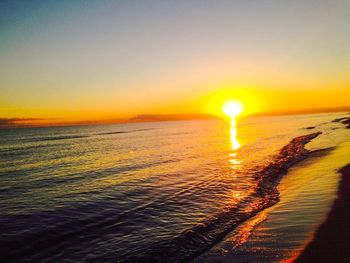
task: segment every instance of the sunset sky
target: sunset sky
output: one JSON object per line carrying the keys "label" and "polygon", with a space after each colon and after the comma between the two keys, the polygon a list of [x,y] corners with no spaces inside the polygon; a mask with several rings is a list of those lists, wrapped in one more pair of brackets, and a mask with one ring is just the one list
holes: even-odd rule
{"label": "sunset sky", "polygon": [[220,103],[227,99],[237,99],[243,103],[247,114],[259,112],[282,111],[329,107],[349,106],[350,78],[350,1],[295,0],[291,1],[242,1],[0,1],[0,118],[47,118],[61,120],[76,120],[122,118],[133,116],[137,114],[206,113],[215,113]]}

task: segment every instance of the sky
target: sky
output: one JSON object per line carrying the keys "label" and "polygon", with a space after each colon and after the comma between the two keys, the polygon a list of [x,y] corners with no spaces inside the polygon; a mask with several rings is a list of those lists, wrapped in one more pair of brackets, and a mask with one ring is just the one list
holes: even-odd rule
{"label": "sky", "polygon": [[246,113],[279,111],[280,112],[316,108],[349,106],[350,78],[350,1],[340,0],[328,1],[298,0],[288,1],[248,0],[238,1],[132,1],[12,1],[0,1],[0,118],[48,118],[54,120],[76,120],[122,118],[141,114],[214,113],[225,99],[236,99],[244,103]]}

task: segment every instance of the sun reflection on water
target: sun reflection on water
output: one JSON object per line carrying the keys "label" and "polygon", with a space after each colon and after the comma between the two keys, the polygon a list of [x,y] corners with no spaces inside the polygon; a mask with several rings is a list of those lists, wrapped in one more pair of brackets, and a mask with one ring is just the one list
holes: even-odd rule
{"label": "sun reflection on water", "polygon": [[236,150],[238,150],[241,146],[237,138],[237,130],[235,117],[231,119],[230,130],[230,137],[231,145],[233,152],[232,152],[229,154],[230,158],[229,162],[231,163],[233,169],[237,169],[241,162],[237,157],[237,153]]}
{"label": "sun reflection on water", "polygon": [[236,122],[235,118],[232,118],[231,122],[230,131],[230,137],[232,146],[232,150],[234,151],[238,149],[241,146],[237,138],[237,131]]}

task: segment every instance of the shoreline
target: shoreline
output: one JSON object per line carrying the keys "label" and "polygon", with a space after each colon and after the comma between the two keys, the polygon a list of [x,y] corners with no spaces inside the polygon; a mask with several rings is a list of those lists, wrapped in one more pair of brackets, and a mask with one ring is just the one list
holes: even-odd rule
{"label": "shoreline", "polygon": [[[282,179],[278,187],[281,199],[277,204],[267,209],[265,213],[261,213],[241,225],[241,229],[237,228],[211,249],[197,258],[193,262],[267,262],[293,262],[312,239],[320,225],[325,221],[337,197],[338,189],[341,178],[338,171],[342,167],[349,163],[348,154],[350,150],[350,142],[346,140],[336,146],[321,144],[323,148],[311,147],[308,158],[292,167]],[[301,262],[333,262],[329,260],[306,260]]]}
{"label": "shoreline", "polygon": [[350,194],[349,196],[350,188],[350,163],[339,170],[341,177],[338,188],[337,195],[338,195],[325,221],[324,221],[316,232],[312,240],[297,257],[293,262],[297,263],[310,262],[349,262],[350,258],[350,250],[348,245],[350,234]]}
{"label": "shoreline", "polygon": [[[335,198],[338,174],[331,175],[334,179],[333,191],[327,192],[329,202],[323,197],[313,208],[308,200],[309,195],[315,195],[317,191],[312,191],[316,177],[309,174],[315,174],[313,171],[322,169],[323,159],[331,157],[335,148],[331,148],[321,149],[310,152],[309,156],[293,167],[289,170],[287,175],[282,178],[278,186],[280,201],[274,205],[261,211],[254,217],[249,219],[227,236],[211,250],[203,254],[194,260],[195,263],[204,262],[220,262],[224,263],[237,262],[241,263],[246,262],[264,262],[268,263],[275,262],[291,262],[290,259],[295,257],[297,253],[311,234],[317,230],[317,225],[321,224],[326,217]],[[320,207],[321,205],[322,209],[316,208],[318,216],[314,216],[315,207]],[[297,210],[296,206],[304,206],[306,208]],[[316,222],[312,219],[321,218]],[[329,198],[329,194],[335,197]],[[305,209],[309,208],[305,215]],[[272,250],[270,244],[274,244]],[[287,240],[285,237],[286,233],[288,236]],[[294,180],[296,176],[299,180]],[[306,177],[308,181],[303,181]],[[321,184],[325,184],[324,180]]]}
{"label": "shoreline", "polygon": [[[268,164],[264,168],[256,174],[258,181],[256,188],[256,194],[260,197],[249,203],[250,207],[246,207],[243,214],[240,206],[235,206],[215,215],[209,218],[200,225],[186,231],[175,238],[162,244],[152,247],[143,254],[130,254],[120,259],[124,262],[134,261],[132,262],[144,261],[149,262],[153,261],[158,262],[168,262],[167,259],[170,258],[176,262],[185,262],[195,260],[200,256],[204,254],[221,241],[231,232],[243,223],[248,220],[255,217],[260,212],[274,205],[279,202],[279,192],[277,188],[283,175],[287,174],[288,170],[296,164],[306,159],[313,152],[306,149],[305,145],[323,133],[321,132],[315,132],[309,134],[298,136],[294,138],[280,150],[274,161]],[[249,197],[245,198],[248,202]]]}

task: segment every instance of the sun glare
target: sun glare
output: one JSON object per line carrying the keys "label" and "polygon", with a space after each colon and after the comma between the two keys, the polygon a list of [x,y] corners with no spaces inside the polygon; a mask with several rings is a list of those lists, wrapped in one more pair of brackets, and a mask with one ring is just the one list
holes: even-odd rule
{"label": "sun glare", "polygon": [[225,114],[231,118],[234,118],[241,113],[242,113],[243,109],[243,104],[238,101],[229,101],[225,102],[222,108],[222,109]]}

